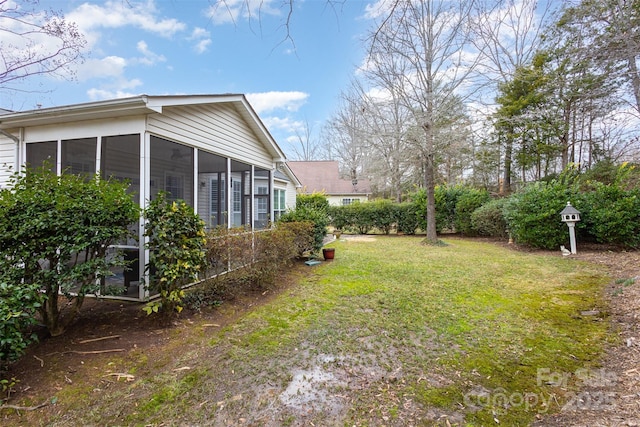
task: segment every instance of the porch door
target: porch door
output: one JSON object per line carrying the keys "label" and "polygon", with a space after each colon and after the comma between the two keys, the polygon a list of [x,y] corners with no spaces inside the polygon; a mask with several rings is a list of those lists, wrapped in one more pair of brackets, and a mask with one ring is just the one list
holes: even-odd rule
{"label": "porch door", "polygon": [[231,185],[232,189],[231,227],[242,227],[242,182],[241,177],[232,177],[232,181]]}

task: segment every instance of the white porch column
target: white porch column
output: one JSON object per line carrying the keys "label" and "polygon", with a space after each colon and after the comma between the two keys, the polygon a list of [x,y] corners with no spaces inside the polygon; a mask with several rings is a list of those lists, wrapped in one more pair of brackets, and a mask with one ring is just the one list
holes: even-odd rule
{"label": "white porch column", "polygon": [[[150,199],[150,133],[146,131],[141,133],[140,148],[140,207],[146,208]],[[140,218],[139,237],[140,246],[139,253],[139,277],[147,284],[149,279],[146,269],[146,265],[149,259],[149,249],[147,249],[148,239],[144,235],[146,220],[142,217]],[[140,282],[139,289],[139,300],[148,300],[149,296],[148,286],[144,286]]]}
{"label": "white porch column", "polygon": [[233,209],[233,196],[232,192],[233,186],[231,174],[231,160],[228,156],[226,159],[226,189],[225,193],[226,201],[226,218],[228,230],[232,228],[232,219],[231,217]]}

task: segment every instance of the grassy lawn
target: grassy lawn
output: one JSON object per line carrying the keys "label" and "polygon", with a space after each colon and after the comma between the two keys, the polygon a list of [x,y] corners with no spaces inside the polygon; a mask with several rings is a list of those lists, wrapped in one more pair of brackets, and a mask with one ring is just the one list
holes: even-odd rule
{"label": "grassy lawn", "polygon": [[[331,244],[336,248],[336,260],[307,268],[301,282],[227,327],[213,331],[195,323],[190,334],[176,334],[164,351],[181,356],[154,360],[140,353],[113,362],[119,369],[136,375],[136,380],[97,396],[78,390],[79,403],[56,422],[72,419],[81,424],[120,425],[335,425],[443,425],[447,422],[462,425],[527,425],[543,414],[561,410],[578,383],[575,373],[596,371],[604,346],[610,338],[601,289],[608,279],[597,267],[561,257],[522,253],[478,241],[451,239],[445,247],[423,246],[419,237],[375,237],[374,241],[342,241]],[[603,314],[581,315],[583,311],[596,309]]]}

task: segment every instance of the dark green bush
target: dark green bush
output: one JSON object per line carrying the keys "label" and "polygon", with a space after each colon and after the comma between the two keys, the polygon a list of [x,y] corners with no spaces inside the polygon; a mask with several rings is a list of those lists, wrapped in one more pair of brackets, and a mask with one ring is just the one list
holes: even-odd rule
{"label": "dark green bush", "polygon": [[42,303],[42,297],[37,284],[7,284],[0,281],[0,373],[10,363],[18,359],[24,352],[28,345],[36,339],[35,334],[29,334],[28,328],[36,323],[36,314]]}
{"label": "dark green bush", "polygon": [[373,227],[381,231],[385,234],[389,234],[391,230],[398,222],[397,211],[393,202],[385,199],[368,202],[363,205],[369,205],[368,207],[372,212]]}
{"label": "dark green bush", "polygon": [[205,240],[204,223],[191,207],[184,200],[172,201],[167,199],[167,194],[161,191],[145,210],[144,215],[147,221],[145,231],[148,241],[146,246],[149,250],[150,256],[147,268],[149,275],[148,287],[160,294],[160,299],[149,303],[144,308],[148,313],[161,311],[167,320],[182,310],[183,287],[188,284],[198,279],[198,274],[205,266]]}
{"label": "dark green bush", "polygon": [[328,211],[330,219],[330,223],[335,229],[343,231],[347,231],[354,228],[355,220],[354,213],[353,209],[348,208],[352,205],[347,205],[343,206],[330,206]]}
{"label": "dark green bush", "polygon": [[580,208],[582,221],[582,225],[595,240],[599,243],[617,244],[633,248],[640,248],[640,189],[624,190],[614,183],[609,185],[599,184],[593,184],[593,190],[582,195]]}
{"label": "dark green bush", "polygon": [[473,212],[484,204],[490,201],[489,193],[485,190],[480,190],[465,186],[459,194],[455,208],[454,223],[455,231],[469,236],[478,234],[472,226],[472,216]]}
{"label": "dark green bush", "polygon": [[476,209],[471,215],[471,226],[474,232],[482,236],[504,238],[508,238],[507,225],[503,211],[506,198],[501,198],[492,200]]}
{"label": "dark green bush", "polygon": [[404,202],[396,205],[397,231],[403,233],[411,235],[416,233],[420,223],[419,212],[416,203],[412,202]]}
{"label": "dark green bush", "polygon": [[569,185],[561,180],[554,180],[547,183],[535,183],[527,186],[522,190],[514,194],[505,202],[504,211],[510,233],[516,242],[538,248],[551,249],[557,249],[561,245],[568,245],[569,236],[566,225],[561,221],[560,213],[569,201],[579,199],[579,194],[575,185]]}
{"label": "dark green bush", "polygon": [[436,229],[438,233],[445,231],[456,231],[456,206],[460,197],[465,193],[465,187],[457,185],[453,186],[440,185],[435,187],[436,217]]}
{"label": "dark green bush", "polygon": [[[105,256],[109,246],[129,236],[128,226],[139,219],[139,208],[127,192],[128,184],[66,173],[59,177],[48,168],[26,169],[23,174],[16,174],[11,178],[9,187],[0,190],[0,280],[9,283],[21,283],[38,285],[46,298],[38,310],[42,321],[53,336],[62,334],[67,326],[77,317],[86,295],[98,291],[100,279],[110,275],[112,266],[125,264],[122,258]],[[66,297],[70,304],[59,304],[60,293]]]}
{"label": "dark green bush", "polygon": [[359,234],[368,234],[375,226],[376,218],[376,213],[375,206],[369,202],[364,203],[354,203],[345,207],[349,212],[350,210],[353,220],[352,228],[353,226]]}

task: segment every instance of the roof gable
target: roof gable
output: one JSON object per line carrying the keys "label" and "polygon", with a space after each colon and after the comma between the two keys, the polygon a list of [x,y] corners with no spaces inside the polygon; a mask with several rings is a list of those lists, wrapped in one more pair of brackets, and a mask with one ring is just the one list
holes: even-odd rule
{"label": "roof gable", "polygon": [[0,130],[6,130],[24,127],[75,122],[86,120],[114,118],[128,116],[154,114],[162,114],[165,107],[211,104],[227,104],[232,106],[241,116],[248,126],[265,146],[276,162],[283,162],[286,156],[271,135],[243,94],[224,94],[220,95],[192,95],[154,96],[142,95],[134,97],[38,109],[20,112],[11,112],[0,115]]}

